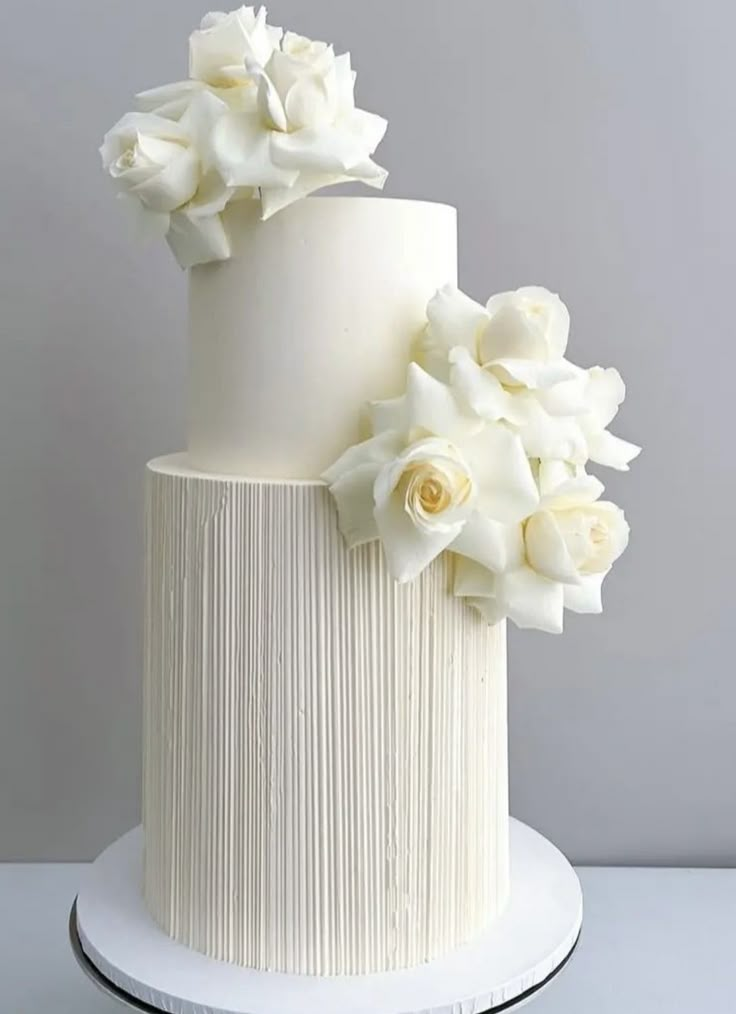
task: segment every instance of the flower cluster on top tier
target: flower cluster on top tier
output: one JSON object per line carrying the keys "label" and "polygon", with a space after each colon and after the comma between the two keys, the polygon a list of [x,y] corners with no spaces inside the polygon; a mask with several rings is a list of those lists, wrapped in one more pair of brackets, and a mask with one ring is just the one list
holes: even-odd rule
{"label": "flower cluster on top tier", "polygon": [[135,111],[127,114],[107,133],[100,149],[104,166],[122,196],[129,200],[146,234],[165,236],[182,268],[228,258],[232,253],[222,213],[230,201],[259,198],[264,219],[320,188],[356,179],[380,190],[388,174],[371,159],[388,126],[383,118],[356,108],[354,96],[355,77],[349,54],[336,55],[332,46],[267,25],[265,8],[242,7],[232,13],[209,13],[190,39],[190,79],[138,94]]}
{"label": "flower cluster on top tier", "polygon": [[428,306],[428,321],[409,368],[404,396],[368,406],[373,436],[347,450],[324,475],[337,506],[341,530],[350,547],[381,539],[391,573],[400,582],[413,580],[444,550],[456,554],[455,590],[493,624],[508,617],[521,627],[561,633],[564,608],[581,613],[600,613],[602,581],[627,545],[629,529],[621,509],[601,498],[604,486],[584,469],[588,461],[625,470],[640,450],[607,430],[625,396],[625,387],[616,369],[580,369],[565,358],[570,324],[568,310],[558,297],[543,288],[531,287],[494,296],[484,308],[450,285],[437,293]]}

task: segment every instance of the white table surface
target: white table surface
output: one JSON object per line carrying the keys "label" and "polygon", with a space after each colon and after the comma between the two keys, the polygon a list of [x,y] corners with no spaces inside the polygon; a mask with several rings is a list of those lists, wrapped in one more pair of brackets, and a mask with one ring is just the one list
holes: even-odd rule
{"label": "white table surface", "polygon": [[[735,1014],[736,1004],[736,871],[580,868],[579,872],[585,896],[585,917],[581,941],[570,963],[550,988],[523,1009],[540,1014]],[[67,919],[85,866],[73,864],[0,864],[0,1011],[6,1014],[122,1014],[123,1007],[99,993],[77,967],[67,941]]]}

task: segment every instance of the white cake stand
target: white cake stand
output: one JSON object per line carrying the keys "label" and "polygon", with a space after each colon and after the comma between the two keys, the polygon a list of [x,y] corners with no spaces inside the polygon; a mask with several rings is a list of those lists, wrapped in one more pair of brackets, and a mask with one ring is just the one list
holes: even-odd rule
{"label": "white cake stand", "polygon": [[511,901],[504,914],[472,942],[431,962],[402,971],[366,975],[325,977],[259,972],[211,959],[171,940],[156,924],[145,907],[141,894],[143,841],[141,829],[134,830],[110,846],[91,867],[88,878],[76,900],[70,916],[70,938],[79,963],[98,986],[133,1009],[151,1014],[410,1014],[474,1014],[520,1007],[549,982],[567,962],[578,940],[582,919],[582,896],[578,878],[564,856],[542,836],[517,820],[511,823]]}

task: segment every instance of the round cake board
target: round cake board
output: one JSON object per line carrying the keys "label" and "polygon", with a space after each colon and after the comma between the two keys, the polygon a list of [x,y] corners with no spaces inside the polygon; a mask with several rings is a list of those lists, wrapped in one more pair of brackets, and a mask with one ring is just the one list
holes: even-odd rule
{"label": "round cake board", "polygon": [[70,915],[70,936],[78,961],[99,987],[138,1011],[172,1014],[470,1014],[519,1008],[550,981],[566,963],[578,939],[582,921],[582,894],[577,876],[565,857],[545,838],[521,822],[511,821],[511,899],[503,915],[467,944],[433,961],[408,969],[378,974],[321,977],[256,971],[206,957],[172,940],[159,928],[146,909],[142,896],[143,835],[139,827],[110,846],[92,865]]}

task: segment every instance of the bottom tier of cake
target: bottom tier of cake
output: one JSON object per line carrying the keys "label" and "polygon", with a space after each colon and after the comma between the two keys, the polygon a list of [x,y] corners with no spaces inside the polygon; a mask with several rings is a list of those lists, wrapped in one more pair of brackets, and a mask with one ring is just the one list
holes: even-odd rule
{"label": "bottom tier of cake", "polygon": [[259,481],[194,472],[181,455],[152,462],[147,475],[144,760],[145,901],[154,918],[170,936],[207,955],[257,969],[321,975],[364,973],[409,967],[441,955],[472,938],[502,911],[509,894],[505,628],[491,628],[449,590],[451,561],[442,557],[413,584],[398,587],[387,573],[378,544],[345,550],[330,495],[322,483]]}

